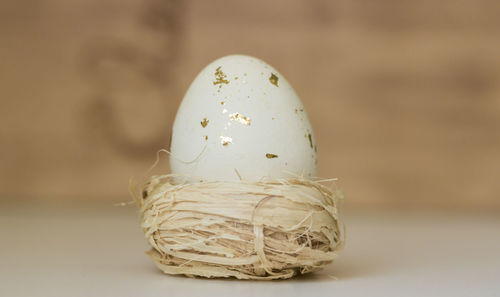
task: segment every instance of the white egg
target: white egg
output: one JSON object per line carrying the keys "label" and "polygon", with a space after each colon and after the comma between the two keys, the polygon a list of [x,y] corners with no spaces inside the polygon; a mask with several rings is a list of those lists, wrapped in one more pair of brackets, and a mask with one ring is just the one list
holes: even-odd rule
{"label": "white egg", "polygon": [[172,173],[189,175],[198,179],[213,181],[259,181],[265,179],[287,178],[299,176],[306,178],[316,176],[317,158],[315,140],[311,125],[301,101],[286,79],[271,66],[256,58],[242,55],[231,55],[216,60],[203,69],[191,84],[178,110],[173,127],[170,163]]}

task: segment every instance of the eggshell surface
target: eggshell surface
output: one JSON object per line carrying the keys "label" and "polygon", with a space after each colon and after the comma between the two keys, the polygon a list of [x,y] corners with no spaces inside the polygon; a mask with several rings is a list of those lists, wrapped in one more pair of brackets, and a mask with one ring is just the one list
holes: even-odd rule
{"label": "eggshell surface", "polygon": [[216,181],[256,181],[301,176],[306,179],[316,176],[317,152],[313,131],[302,102],[285,78],[271,66],[256,58],[240,55],[231,55],[216,60],[203,69],[191,84],[180,105],[174,123],[171,144],[170,166],[173,174],[183,174],[199,180]]}

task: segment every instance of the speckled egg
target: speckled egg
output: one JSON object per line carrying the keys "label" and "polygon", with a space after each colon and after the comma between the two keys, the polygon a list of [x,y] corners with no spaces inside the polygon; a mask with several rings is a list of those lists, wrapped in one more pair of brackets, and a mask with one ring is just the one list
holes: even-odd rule
{"label": "speckled egg", "polygon": [[196,179],[211,181],[254,181],[301,176],[306,179],[316,176],[317,164],[317,149],[312,128],[302,102],[284,76],[271,66],[259,59],[253,57],[240,55],[231,55],[216,60],[203,69],[190,86],[178,110],[173,127],[170,163],[172,173],[188,175]]}

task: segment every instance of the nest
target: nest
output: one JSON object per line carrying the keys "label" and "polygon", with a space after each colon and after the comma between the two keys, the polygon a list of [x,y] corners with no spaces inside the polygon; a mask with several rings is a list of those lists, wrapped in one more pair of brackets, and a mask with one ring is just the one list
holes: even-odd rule
{"label": "nest", "polygon": [[163,273],[212,278],[217,277],[234,277],[240,279],[284,279],[319,270],[336,258],[344,244],[344,229],[339,219],[338,208],[338,201],[341,195],[318,182],[299,178],[275,181],[257,182],[216,182],[178,183],[173,175],[152,176],[134,195],[140,209],[141,226],[152,249],[148,254]]}

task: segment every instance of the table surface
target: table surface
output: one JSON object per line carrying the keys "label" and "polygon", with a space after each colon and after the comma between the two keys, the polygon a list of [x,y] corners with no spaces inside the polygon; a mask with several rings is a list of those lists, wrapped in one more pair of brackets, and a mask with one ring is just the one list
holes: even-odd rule
{"label": "table surface", "polygon": [[54,209],[35,207],[30,208],[14,207],[0,209],[0,233],[3,237],[0,247],[0,296],[242,296],[362,296],[500,296],[500,215],[496,213],[439,212],[417,211],[407,212],[395,211],[381,211],[345,212],[344,217],[347,227],[347,244],[341,256],[323,271],[289,280],[260,282],[256,281],[192,279],[184,277],[163,275],[144,253],[148,248],[138,224],[138,218],[133,206],[97,210],[79,207]]}

